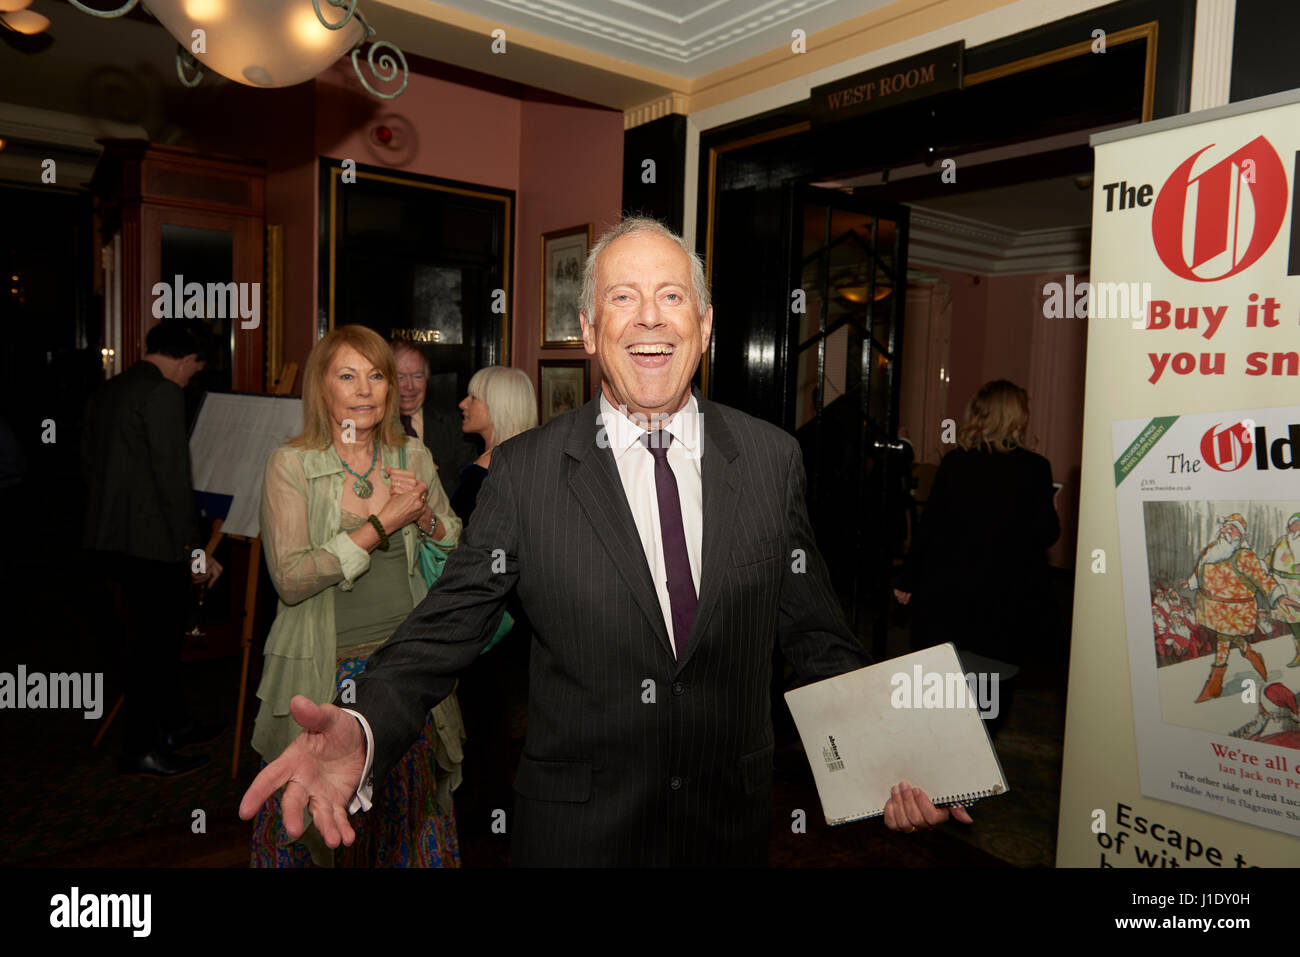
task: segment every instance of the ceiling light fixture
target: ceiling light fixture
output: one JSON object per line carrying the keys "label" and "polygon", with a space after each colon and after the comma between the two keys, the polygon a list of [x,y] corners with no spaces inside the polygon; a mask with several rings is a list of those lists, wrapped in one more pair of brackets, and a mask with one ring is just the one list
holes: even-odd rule
{"label": "ceiling light fixture", "polygon": [[14,32],[26,35],[36,35],[41,33],[49,27],[50,21],[42,15],[25,9],[30,6],[31,0],[0,0],[0,25]]}
{"label": "ceiling light fixture", "polygon": [[[176,58],[177,75],[183,85],[193,87],[201,81],[204,67],[243,85],[265,88],[293,86],[317,76],[348,52],[361,84],[371,95],[390,100],[404,92],[410,75],[404,55],[395,44],[374,40],[375,31],[356,9],[357,0],[323,0],[343,14],[331,21],[322,11],[322,0],[259,0],[255,3],[238,3],[234,0],[150,0],[147,9],[181,45]],[[76,0],[68,0],[76,8],[100,18],[118,18],[130,12],[140,0],[129,0],[116,10],[95,10]],[[369,42],[366,67],[381,84],[392,84],[400,76],[400,87],[393,92],[380,92],[366,78],[359,59],[360,50]],[[0,0],[0,5],[20,3],[25,0]]]}
{"label": "ceiling light fixture", "polygon": [[[838,296],[855,305],[861,305],[867,303],[868,293],[868,288],[866,284],[847,284],[835,287],[835,291]],[[879,301],[890,295],[893,291],[892,286],[885,282],[877,281],[872,294],[874,301]]]}

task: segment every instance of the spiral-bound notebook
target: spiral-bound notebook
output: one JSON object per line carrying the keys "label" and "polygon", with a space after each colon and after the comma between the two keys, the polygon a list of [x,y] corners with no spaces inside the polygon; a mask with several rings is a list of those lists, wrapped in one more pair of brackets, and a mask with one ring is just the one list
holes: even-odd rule
{"label": "spiral-bound notebook", "polygon": [[971,803],[1010,790],[980,712],[991,714],[1000,697],[992,674],[965,673],[951,642],[788,691],[784,696],[798,727],[813,773],[827,823],[833,825],[881,815],[893,785],[903,780],[924,790],[936,806]]}

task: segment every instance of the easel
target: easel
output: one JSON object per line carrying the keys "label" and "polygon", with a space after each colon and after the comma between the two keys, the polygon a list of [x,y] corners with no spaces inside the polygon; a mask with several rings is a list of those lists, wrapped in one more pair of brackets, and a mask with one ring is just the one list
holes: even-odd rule
{"label": "easel", "polygon": [[[249,545],[250,553],[246,579],[241,636],[241,668],[231,769],[231,779],[237,778],[239,754],[242,741],[244,711],[247,694],[248,675],[256,608],[261,554],[261,537],[223,533],[222,528],[224,520],[219,519],[214,522],[211,535],[204,551],[209,559],[221,540],[226,537]],[[284,364],[276,381],[274,395],[287,396],[291,394],[298,368],[295,362]],[[122,707],[125,697],[121,694],[93,741],[92,747],[97,747]]]}
{"label": "easel", "polygon": [[[241,666],[231,770],[231,779],[236,779],[242,736],[252,638],[257,600],[257,592],[261,553],[261,536],[250,538],[245,536],[231,535],[232,539],[246,542],[251,546],[246,583],[243,624],[241,632]],[[297,371],[297,363],[290,362],[284,365],[276,382],[274,395],[290,396]],[[214,539],[218,538],[221,521],[214,524]]]}

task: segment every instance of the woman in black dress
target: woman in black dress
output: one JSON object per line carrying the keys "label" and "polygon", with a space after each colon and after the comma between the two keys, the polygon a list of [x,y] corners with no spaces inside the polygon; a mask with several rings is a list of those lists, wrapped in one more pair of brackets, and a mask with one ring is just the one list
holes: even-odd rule
{"label": "woman in black dress", "polygon": [[[530,632],[518,601],[513,595],[506,606],[515,623],[509,634],[462,673],[457,690],[468,740],[463,747],[466,765],[476,769],[457,792],[457,816],[462,835],[473,838],[489,834],[497,810],[507,810],[507,820],[513,819],[511,776],[514,760],[512,752],[512,720],[526,700]],[[485,452],[461,470],[459,482],[451,497],[453,510],[468,529],[480,489],[486,478],[493,450],[506,440],[538,424],[536,393],[528,376],[521,369],[493,366],[481,369],[470,379],[467,396],[459,405],[464,433],[478,435],[484,440]]]}
{"label": "woman in black dress", "polygon": [[[1045,550],[1059,538],[1060,526],[1055,508],[1050,462],[1025,447],[1029,412],[1027,392],[1009,381],[986,382],[970,400],[957,433],[957,447],[943,456],[894,596],[905,605],[915,597],[912,630],[913,648],[918,649],[950,641],[959,649],[1011,664],[1022,663],[1031,653],[1031,643],[1056,639],[1056,614]],[[1005,686],[1002,690],[1002,712],[1009,703]]]}
{"label": "woman in black dress", "polygon": [[468,394],[459,405],[463,418],[462,429],[466,434],[478,434],[484,441],[485,451],[472,463],[462,468],[459,484],[451,497],[453,511],[468,525],[482,482],[486,477],[493,449],[508,439],[538,424],[536,393],[526,373],[519,369],[491,365],[476,372],[468,384]]}

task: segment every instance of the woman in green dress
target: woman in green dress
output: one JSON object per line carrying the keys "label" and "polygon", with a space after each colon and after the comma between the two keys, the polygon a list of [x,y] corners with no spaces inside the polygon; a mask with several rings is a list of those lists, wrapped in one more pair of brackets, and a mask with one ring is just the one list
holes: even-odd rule
{"label": "woman in green dress", "polygon": [[[445,552],[455,546],[462,528],[435,476],[435,466],[423,443],[406,435],[399,422],[395,362],[386,342],[372,330],[356,325],[334,329],[317,343],[305,364],[302,432],[268,457],[261,506],[261,533],[268,569],[279,595],[277,616],[267,640],[253,744],[266,763],[275,759],[302,730],[289,715],[289,701],[299,693],[320,704],[347,697],[348,682],[362,671],[367,658],[422,599],[427,588],[416,561],[421,539],[432,537]],[[459,783],[464,733],[454,694],[432,711],[423,733],[384,783],[376,782],[371,810],[352,819],[358,837],[350,848],[328,849],[313,825],[295,842],[284,829],[279,795],[263,807],[254,825],[252,866],[459,866],[459,855],[451,793]]]}

